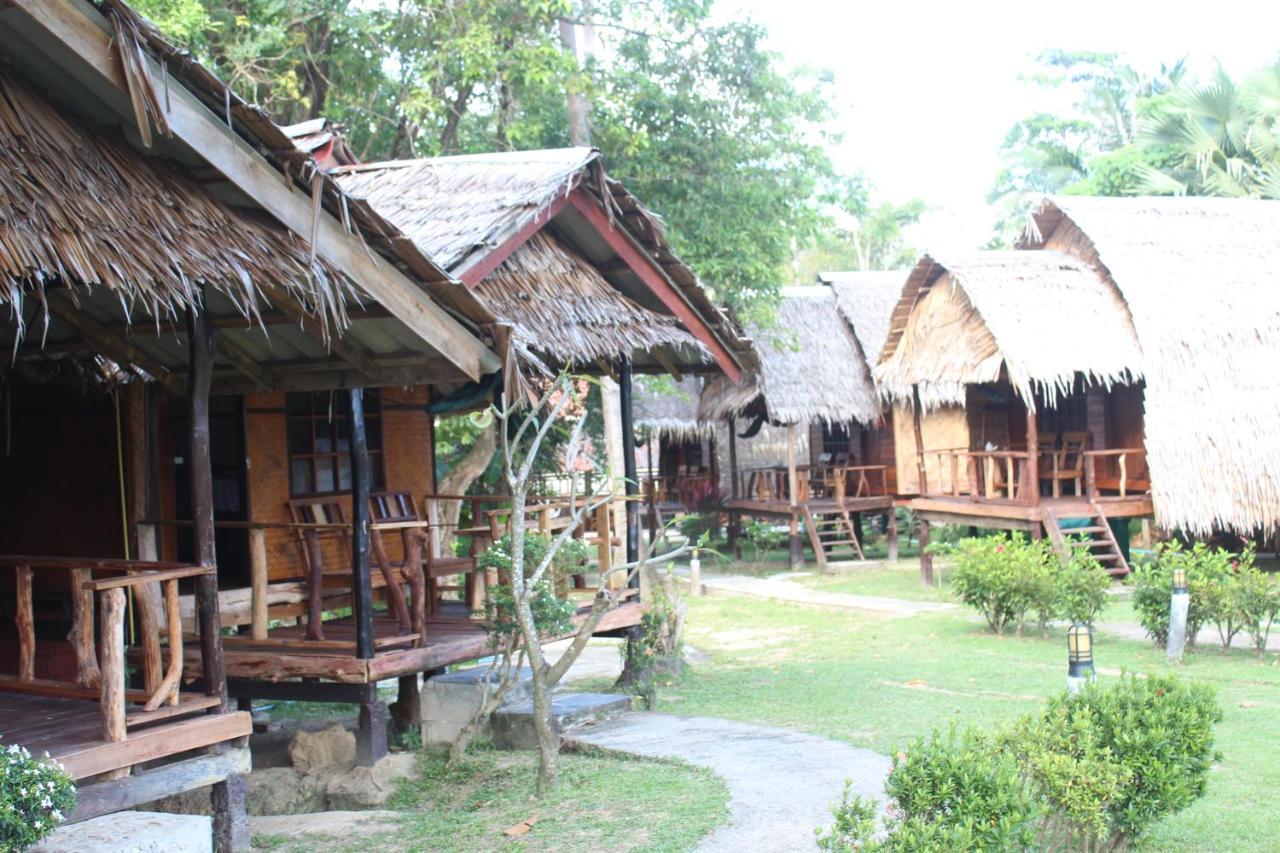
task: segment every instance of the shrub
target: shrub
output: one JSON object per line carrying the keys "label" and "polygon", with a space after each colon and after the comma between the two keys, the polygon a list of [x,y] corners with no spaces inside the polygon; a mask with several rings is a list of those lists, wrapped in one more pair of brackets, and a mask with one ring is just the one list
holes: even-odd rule
{"label": "shrub", "polygon": [[17,745],[11,745],[0,752],[0,850],[25,850],[46,837],[75,805],[75,789],[70,775],[46,755],[43,759],[34,759],[27,750]]}
{"label": "shrub", "polygon": [[[570,540],[553,559],[552,566],[538,584],[531,602],[535,623],[549,636],[568,634],[573,630],[572,618],[576,611],[575,604],[558,594],[566,570],[579,568],[585,553]],[[496,569],[508,582],[495,585],[488,590],[485,606],[485,612],[491,638],[497,644],[502,638],[513,636],[519,631],[513,611],[514,593],[508,578],[513,565],[511,535],[504,535],[476,559],[478,569]],[[524,571],[526,577],[532,575],[551,547],[552,537],[545,533],[527,532],[524,538]]]}
{"label": "shrub", "polygon": [[1081,551],[1074,551],[1068,565],[1056,572],[1055,593],[1055,614],[1069,621],[1092,625],[1106,603],[1108,590],[1111,583],[1111,576],[1092,555]]}
{"label": "shrub", "polygon": [[896,757],[885,789],[891,800],[883,840],[872,841],[866,804],[847,795],[832,809],[837,823],[824,838],[838,840],[845,846],[825,846],[826,851],[859,849],[897,851],[1070,849],[1086,850],[1127,848],[1157,821],[1187,806],[1204,793],[1213,756],[1213,726],[1223,715],[1212,688],[1167,677],[1138,678],[1131,675],[1107,686],[1090,685],[1073,697],[1064,692],[1050,699],[1043,712],[1027,716],[993,736],[976,729],[951,729],[920,741]]}
{"label": "shrub", "polygon": [[852,780],[846,780],[840,801],[832,805],[830,810],[835,822],[825,833],[821,828],[815,829],[817,847],[825,853],[844,853],[864,849],[871,843],[876,827],[878,808],[874,802],[852,794]]}
{"label": "shrub", "polygon": [[759,562],[770,551],[780,546],[784,538],[783,532],[774,525],[764,521],[749,518],[742,521],[740,531],[742,543],[749,549],[749,558],[751,562]]}
{"label": "shrub", "polygon": [[1280,579],[1262,571],[1251,564],[1242,568],[1237,580],[1238,605],[1242,615],[1244,627],[1250,638],[1256,653],[1260,655],[1265,652],[1270,631],[1280,611]]}
{"label": "shrub", "polygon": [[951,578],[952,587],[965,603],[978,609],[996,634],[1002,634],[1011,623],[1016,624],[1020,636],[1029,610],[1037,612],[1043,623],[1053,611],[1053,566],[1056,561],[1046,542],[1030,540],[1018,533],[1008,537],[1002,536],[963,539],[956,544],[937,547],[937,551],[951,555],[955,563]]}
{"label": "shrub", "polygon": [[1158,646],[1166,646],[1168,633],[1173,572],[1180,567],[1186,574],[1190,598],[1187,619],[1187,646],[1193,647],[1200,628],[1208,621],[1212,621],[1212,610],[1217,604],[1211,591],[1218,581],[1230,574],[1231,555],[1223,550],[1213,551],[1200,542],[1187,549],[1178,542],[1158,544],[1154,560],[1134,570],[1135,588],[1133,602],[1140,624]]}

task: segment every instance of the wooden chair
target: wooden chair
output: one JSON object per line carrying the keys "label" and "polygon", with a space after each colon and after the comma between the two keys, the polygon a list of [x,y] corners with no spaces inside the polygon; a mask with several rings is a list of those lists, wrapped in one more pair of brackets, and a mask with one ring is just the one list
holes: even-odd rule
{"label": "wooden chair", "polygon": [[[439,518],[423,519],[410,492],[404,491],[375,492],[370,496],[371,518],[375,526],[371,537],[374,552],[380,566],[399,569],[410,583],[414,599],[413,621],[418,632],[425,626],[425,617],[438,615],[440,594],[449,591],[463,591],[469,610],[479,607],[475,578],[475,561],[473,557],[443,556],[437,530]],[[389,560],[381,534],[396,529],[401,531],[404,559],[397,563]],[[465,576],[464,586],[449,586],[439,583],[442,579],[459,575]]]}
{"label": "wooden chair", "polygon": [[1084,455],[1089,447],[1090,433],[1082,431],[1061,433],[1061,447],[1052,453],[1049,468],[1040,470],[1040,478],[1050,480],[1052,485],[1052,494],[1055,498],[1061,496],[1061,482],[1069,480],[1073,482],[1076,496],[1082,495],[1082,483],[1084,476]]}

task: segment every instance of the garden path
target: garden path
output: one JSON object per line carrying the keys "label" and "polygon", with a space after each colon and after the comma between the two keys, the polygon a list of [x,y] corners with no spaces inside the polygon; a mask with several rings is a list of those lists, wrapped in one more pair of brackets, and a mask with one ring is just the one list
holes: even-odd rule
{"label": "garden path", "polygon": [[851,779],[854,793],[879,800],[883,799],[883,784],[891,766],[887,756],[819,736],[720,719],[649,713],[633,713],[571,732],[567,741],[643,757],[673,759],[710,770],[724,780],[730,790],[730,821],[707,837],[698,849],[704,853],[795,851],[812,847],[814,829],[831,825],[830,805],[839,799],[846,779]]}
{"label": "garden path", "polygon": [[[1135,621],[1101,621],[1095,624],[1097,632],[1137,641],[1150,641],[1141,625]],[[1214,626],[1210,625],[1201,628],[1197,635],[1196,648],[1201,651],[1221,649],[1220,635]],[[1243,631],[1234,638],[1232,649],[1252,649],[1250,637]],[[1280,652],[1280,631],[1273,631],[1268,638],[1267,649],[1273,652]]]}
{"label": "garden path", "polygon": [[951,603],[911,600],[815,590],[781,577],[755,577],[739,575],[702,575],[702,583],[705,591],[710,594],[716,593],[746,595],[801,604],[880,613],[897,617],[957,609],[957,605]]}

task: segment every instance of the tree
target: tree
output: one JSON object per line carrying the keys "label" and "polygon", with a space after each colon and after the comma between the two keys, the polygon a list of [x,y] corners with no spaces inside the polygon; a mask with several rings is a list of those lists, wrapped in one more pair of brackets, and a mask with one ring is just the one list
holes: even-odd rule
{"label": "tree", "polygon": [[1161,65],[1154,74],[1141,73],[1114,53],[1050,51],[1037,55],[1038,70],[1026,79],[1051,94],[1065,95],[1069,105],[1067,113],[1041,112],[1023,119],[1010,129],[1001,147],[1003,164],[987,199],[1001,211],[992,247],[1007,245],[1021,233],[1026,214],[1038,196],[1052,193],[1125,194],[1137,191],[1146,166],[1162,164],[1165,152],[1138,142],[1139,126],[1163,95],[1184,76],[1184,61]]}
{"label": "tree", "polygon": [[1142,190],[1159,194],[1182,194],[1264,198],[1280,198],[1280,64],[1261,69],[1238,85],[1220,65],[1207,81],[1180,81],[1144,124],[1142,139],[1147,148],[1166,153],[1165,162],[1142,168]]}
{"label": "tree", "polygon": [[917,252],[907,241],[903,230],[918,222],[927,208],[922,200],[913,198],[900,206],[887,201],[872,202],[870,198],[871,187],[863,178],[841,180],[838,191],[829,193],[831,226],[817,230],[810,245],[796,253],[794,278],[798,282],[812,281],[819,272],[842,270],[876,271],[907,268],[914,260]]}

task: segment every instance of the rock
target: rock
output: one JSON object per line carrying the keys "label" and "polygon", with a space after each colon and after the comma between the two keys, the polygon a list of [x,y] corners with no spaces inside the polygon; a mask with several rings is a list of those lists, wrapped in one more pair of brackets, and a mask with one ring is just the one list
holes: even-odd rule
{"label": "rock", "polygon": [[396,826],[401,813],[387,810],[367,811],[326,811],[308,814],[253,817],[249,823],[253,836],[281,836],[292,839],[313,836],[349,841],[360,836],[371,835],[393,830]]}
{"label": "rock", "polygon": [[136,811],[124,811],[61,827],[56,830],[42,843],[30,849],[34,853],[212,853],[212,822],[208,816],[165,814]]}
{"label": "rock", "polygon": [[183,815],[212,815],[211,787],[205,786],[199,788],[168,796],[158,800],[138,805],[136,810],[148,812],[159,812]]}
{"label": "rock", "polygon": [[252,772],[246,778],[248,785],[246,801],[247,812],[251,815],[282,815],[297,814],[323,810],[325,806],[325,785],[327,780],[323,774],[306,774],[291,768],[266,768]]}
{"label": "rock", "polygon": [[294,769],[304,773],[323,770],[343,771],[352,767],[356,764],[356,742],[354,734],[337,722],[318,732],[298,731],[289,746],[289,755]]}
{"label": "rock", "polygon": [[329,810],[355,810],[381,808],[395,792],[400,781],[415,775],[416,757],[415,753],[393,753],[386,756],[371,767],[355,767],[330,777],[325,790]]}

